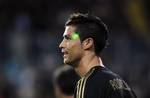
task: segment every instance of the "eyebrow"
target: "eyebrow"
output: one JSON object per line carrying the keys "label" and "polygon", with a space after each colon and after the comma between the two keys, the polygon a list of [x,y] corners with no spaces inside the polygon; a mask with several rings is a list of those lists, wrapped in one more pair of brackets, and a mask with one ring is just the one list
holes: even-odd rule
{"label": "eyebrow", "polygon": [[72,33],[74,34],[69,34],[71,33],[63,35],[64,38],[69,39],[75,40],[79,38],[79,34],[77,34],[77,32]]}

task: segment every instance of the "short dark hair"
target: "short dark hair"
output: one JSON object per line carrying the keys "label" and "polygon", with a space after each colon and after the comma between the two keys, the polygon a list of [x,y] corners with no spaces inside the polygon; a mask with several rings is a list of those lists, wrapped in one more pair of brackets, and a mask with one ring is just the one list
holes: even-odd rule
{"label": "short dark hair", "polygon": [[78,33],[81,41],[86,40],[84,39],[91,37],[89,38],[93,38],[94,42],[95,53],[98,54],[105,48],[108,43],[108,31],[107,26],[103,23],[101,19],[96,16],[88,14],[76,13],[72,13],[74,14],[71,14],[67,21],[65,25],[66,26],[72,25],[76,27],[76,33]]}
{"label": "short dark hair", "polygon": [[67,95],[73,95],[74,93],[74,89],[75,91],[76,84],[79,79],[79,77],[76,73],[72,67],[65,65],[67,66],[64,66],[59,68],[54,72],[53,79],[54,84],[57,84],[62,92]]}

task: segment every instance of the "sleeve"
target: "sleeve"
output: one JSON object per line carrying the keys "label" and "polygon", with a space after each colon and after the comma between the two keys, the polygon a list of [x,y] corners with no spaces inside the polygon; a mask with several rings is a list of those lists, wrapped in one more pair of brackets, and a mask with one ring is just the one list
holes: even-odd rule
{"label": "sleeve", "polygon": [[106,92],[105,96],[107,96],[104,98],[137,98],[135,94],[132,89],[128,86],[126,82],[121,79],[117,78],[110,80],[109,81],[107,84],[106,88]]}

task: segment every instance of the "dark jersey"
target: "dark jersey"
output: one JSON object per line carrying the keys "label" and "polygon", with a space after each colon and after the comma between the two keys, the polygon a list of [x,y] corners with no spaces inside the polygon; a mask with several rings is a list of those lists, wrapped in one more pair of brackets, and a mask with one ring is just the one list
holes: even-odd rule
{"label": "dark jersey", "polygon": [[84,76],[86,77],[83,77],[78,81],[74,96],[74,98],[136,98],[136,96],[134,92],[132,90],[127,84],[124,80],[122,80],[119,76],[108,69],[104,67],[98,66],[97,66],[93,68],[89,71],[89,73]]}

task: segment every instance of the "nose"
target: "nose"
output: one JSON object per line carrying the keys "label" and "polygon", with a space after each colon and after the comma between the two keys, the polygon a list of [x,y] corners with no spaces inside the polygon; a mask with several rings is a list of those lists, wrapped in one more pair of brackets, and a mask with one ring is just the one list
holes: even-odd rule
{"label": "nose", "polygon": [[59,47],[61,50],[64,46],[64,38],[59,45]]}

